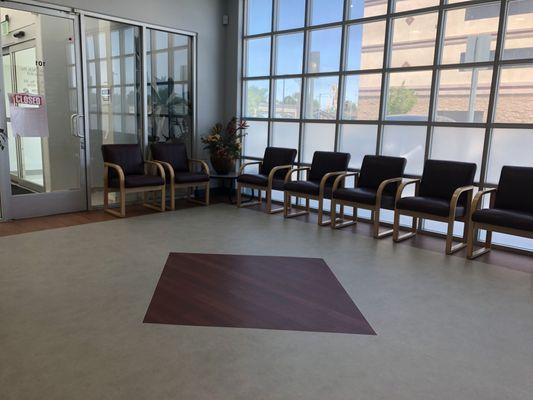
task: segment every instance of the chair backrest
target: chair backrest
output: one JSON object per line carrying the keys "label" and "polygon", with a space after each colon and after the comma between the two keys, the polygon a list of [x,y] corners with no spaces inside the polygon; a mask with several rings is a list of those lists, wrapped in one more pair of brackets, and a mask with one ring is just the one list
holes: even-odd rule
{"label": "chair backrest", "polygon": [[[424,196],[451,200],[453,194],[457,188],[470,185],[473,185],[477,166],[473,163],[459,162],[455,161],[433,160],[427,160],[425,163],[422,179],[420,184],[419,195]],[[464,205],[468,196],[460,196],[459,204]]]}
{"label": "chair backrest", "polygon": [[[372,155],[366,155],[363,160],[358,181],[358,187],[377,190],[380,184],[385,180],[394,178],[403,177],[404,172],[407,160],[401,157],[380,156]],[[391,195],[395,194],[400,183],[392,184],[386,186],[384,193]]]}
{"label": "chair backrest", "polygon": [[[270,147],[266,147],[264,155],[263,162],[259,171],[262,174],[268,176],[273,168],[278,166],[287,165],[293,165],[297,154],[297,150],[288,148]],[[286,170],[282,170],[275,173],[275,179],[283,179],[288,171]]]}
{"label": "chair backrest", "polygon": [[151,151],[153,160],[165,162],[169,163],[173,168],[175,172],[189,172],[189,167],[187,151],[186,145],[183,143],[155,143],[151,145]]}
{"label": "chair backrest", "polygon": [[[320,182],[325,175],[330,172],[343,171],[347,170],[350,158],[350,153],[316,151],[313,156],[312,164],[308,177],[309,181]],[[332,185],[335,177],[327,182]]]}
{"label": "chair backrest", "polygon": [[[109,144],[101,146],[102,154],[104,162],[112,163],[121,166],[125,175],[135,175],[144,174],[144,161],[140,144]],[[109,179],[117,179],[118,175],[114,169],[110,168],[109,171]]]}
{"label": "chair backrest", "polygon": [[496,194],[495,203],[496,208],[508,209],[518,211],[533,213],[533,167],[503,166],[498,187]]}

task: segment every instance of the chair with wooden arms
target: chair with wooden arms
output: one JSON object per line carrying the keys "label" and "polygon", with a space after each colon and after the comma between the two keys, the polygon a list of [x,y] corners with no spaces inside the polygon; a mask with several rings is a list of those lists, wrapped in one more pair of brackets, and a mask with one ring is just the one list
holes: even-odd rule
{"label": "chair with wooden arms", "polygon": [[[470,220],[470,227],[468,237],[468,245],[467,256],[470,260],[490,251],[492,239],[492,232],[496,232],[529,238],[533,238],[533,167],[503,166],[498,187],[479,191],[474,198]],[[476,232],[480,229],[486,230],[486,238],[482,248],[474,251],[474,243],[476,239]],[[483,197],[490,194],[490,203],[488,208],[481,208],[481,202]]]}
{"label": "chair with wooden arms", "polygon": [[[125,217],[126,194],[131,193],[143,193],[143,206],[160,211],[165,211],[165,173],[162,166],[152,161],[145,161],[143,157],[140,145],[136,144],[110,144],[101,146],[104,163],[104,210],[113,215],[120,217]],[[109,208],[109,192],[120,192],[119,198],[120,212]],[[146,200],[146,193],[153,192],[153,203],[149,204]],[[157,206],[156,199],[157,191],[161,193],[161,203]]]}
{"label": "chair with wooden arms", "polygon": [[[422,219],[429,219],[447,223],[446,254],[455,253],[466,246],[470,210],[474,186],[473,186],[476,169],[476,164],[452,161],[431,160],[425,162],[422,178],[409,180],[400,185],[396,198],[393,234],[393,241],[399,242],[415,236],[418,228],[418,221]],[[465,223],[463,235],[459,244],[453,245],[453,230],[455,221],[461,221]],[[412,216],[412,226],[409,233],[400,236],[400,215]],[[415,184],[415,196],[401,197],[405,188],[410,184]]]}
{"label": "chair with wooden arms", "polygon": [[[285,176],[293,166],[297,151],[294,149],[274,147],[267,147],[262,161],[251,162],[243,164],[240,169],[237,181],[237,207],[242,207],[241,192],[242,188],[258,189],[259,193],[257,202],[246,203],[246,206],[261,204],[262,200],[261,191],[265,191],[267,212],[271,214],[283,211],[283,206],[272,210],[272,190],[283,190]],[[259,164],[259,170],[257,174],[245,173],[245,168],[255,164]]]}
{"label": "chair with wooden arms", "polygon": [[[302,215],[308,214],[310,210],[310,199],[318,200],[318,224],[322,226],[328,225],[332,222],[323,218],[324,199],[331,199],[332,190],[335,178],[347,171],[350,155],[349,153],[318,151],[314,153],[311,167],[306,167],[294,168],[286,175],[284,187],[284,214],[285,218],[290,218]],[[302,211],[291,211],[292,207],[291,197],[293,196],[306,199],[306,208]],[[306,171],[306,179],[293,181],[292,178],[293,174],[301,171]]]}
{"label": "chair with wooden arms", "polygon": [[[210,197],[210,174],[208,164],[201,160],[192,159],[188,158],[186,145],[182,143],[155,143],[151,145],[151,151],[153,160],[164,167],[166,174],[166,181],[169,186],[170,192],[170,209],[175,211],[175,195],[176,189],[183,188],[187,190],[187,200],[196,203],[204,205],[209,205]],[[194,197],[194,189],[202,186],[205,190],[204,201],[198,200]],[[195,171],[193,167],[195,164],[200,166],[201,171]]]}
{"label": "chair with wooden arms", "polygon": [[[373,222],[373,237],[378,238],[383,238],[392,234],[392,228],[380,233],[380,214],[381,208],[394,210],[396,194],[404,173],[406,162],[406,158],[385,156],[365,155],[359,172],[348,172],[337,177],[334,184],[331,208],[331,227],[337,229],[357,223],[357,208],[370,210]],[[350,176],[354,176],[355,182],[353,189],[343,187],[344,180]],[[353,215],[351,219],[344,219],[344,206],[353,207]],[[340,205],[340,219],[337,218],[336,205]]]}

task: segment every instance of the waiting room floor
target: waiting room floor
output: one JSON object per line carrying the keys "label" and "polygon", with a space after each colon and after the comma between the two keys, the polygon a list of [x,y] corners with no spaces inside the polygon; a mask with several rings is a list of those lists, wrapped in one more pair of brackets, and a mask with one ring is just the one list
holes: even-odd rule
{"label": "waiting room floor", "polygon": [[[21,234],[0,238],[0,399],[284,399],[326,400],[422,399],[479,400],[531,399],[533,385],[533,274],[395,243],[388,239],[377,241],[365,235],[339,231],[222,204]],[[323,258],[376,332],[377,336],[309,332],[148,324],[142,322],[170,252],[290,256]]]}

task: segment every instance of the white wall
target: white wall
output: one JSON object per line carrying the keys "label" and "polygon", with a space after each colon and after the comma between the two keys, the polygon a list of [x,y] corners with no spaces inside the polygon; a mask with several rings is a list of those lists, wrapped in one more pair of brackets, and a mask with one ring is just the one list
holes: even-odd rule
{"label": "white wall", "polygon": [[222,24],[222,17],[226,11],[226,0],[54,0],[47,3],[81,9],[143,22],[152,23],[177,29],[181,29],[198,33],[197,82],[198,86],[197,99],[197,112],[198,120],[196,144],[197,155],[201,147],[198,136],[206,133],[213,124],[225,118],[225,76],[226,72],[225,65],[226,29]]}

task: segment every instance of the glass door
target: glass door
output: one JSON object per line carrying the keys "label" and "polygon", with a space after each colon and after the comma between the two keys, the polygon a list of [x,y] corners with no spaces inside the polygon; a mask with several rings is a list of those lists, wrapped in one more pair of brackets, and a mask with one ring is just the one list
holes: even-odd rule
{"label": "glass door", "polygon": [[2,164],[10,167],[1,169],[2,179],[2,196],[6,218],[20,218],[83,210],[87,209],[85,170],[85,137],[82,111],[83,107],[80,60],[78,19],[73,15],[59,11],[52,11],[25,5],[3,2],[0,11],[0,19],[3,25],[1,41],[2,51],[3,87],[5,124],[3,128],[7,134],[7,149],[0,151]]}

